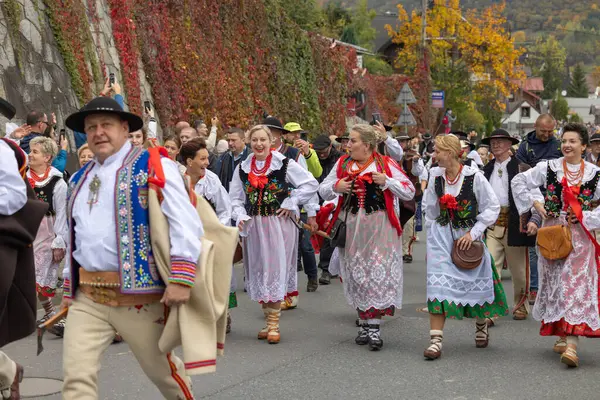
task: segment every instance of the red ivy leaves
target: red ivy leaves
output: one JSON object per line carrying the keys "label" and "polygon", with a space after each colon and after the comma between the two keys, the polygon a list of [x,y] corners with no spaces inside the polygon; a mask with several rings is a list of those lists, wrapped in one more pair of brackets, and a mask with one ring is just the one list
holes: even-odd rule
{"label": "red ivy leaves", "polygon": [[141,107],[140,80],[138,74],[138,52],[136,30],[131,9],[130,0],[107,0],[111,10],[112,28],[116,46],[119,53],[123,79],[124,88],[126,92],[128,105],[131,112],[141,114]]}

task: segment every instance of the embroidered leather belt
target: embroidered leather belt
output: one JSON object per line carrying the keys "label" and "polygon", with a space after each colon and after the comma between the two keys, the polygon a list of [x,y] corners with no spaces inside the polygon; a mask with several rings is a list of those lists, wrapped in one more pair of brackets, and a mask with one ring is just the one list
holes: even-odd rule
{"label": "embroidered leather belt", "polygon": [[90,272],[80,267],[79,272],[79,289],[89,298],[96,303],[111,306],[133,306],[143,304],[150,304],[160,301],[162,297],[162,293],[141,294],[125,294],[120,292],[120,277],[118,272]]}
{"label": "embroidered leather belt", "polygon": [[508,227],[508,221],[510,212],[510,208],[508,207],[501,207],[501,209],[497,220],[495,223],[496,226],[504,227]]}

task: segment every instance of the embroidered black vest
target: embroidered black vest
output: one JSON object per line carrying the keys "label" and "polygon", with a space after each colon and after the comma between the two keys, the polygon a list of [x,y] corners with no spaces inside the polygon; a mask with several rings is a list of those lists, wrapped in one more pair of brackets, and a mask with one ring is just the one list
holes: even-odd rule
{"label": "embroidered black vest", "polygon": [[359,195],[352,193],[349,203],[349,212],[356,215],[361,208],[365,209],[366,214],[370,214],[382,210],[386,210],[384,196],[383,192],[377,184],[373,182],[369,183],[365,181],[365,191],[363,194]]}
{"label": "embroidered black vest", "polygon": [[57,176],[53,176],[44,186],[40,187],[34,187],[34,190],[39,200],[43,201],[49,205],[49,209],[46,213],[46,216],[55,216],[56,213],[53,204],[53,195],[54,189],[56,185],[59,180],[64,178]]}
{"label": "embroidered black vest", "polygon": [[281,207],[281,203],[289,196],[292,187],[286,182],[287,167],[289,160],[287,158],[282,161],[283,165],[279,170],[272,171],[267,175],[268,181],[264,188],[261,189],[253,187],[249,182],[248,173],[244,172],[242,168],[239,169],[240,176],[246,195],[246,202],[245,206],[248,216],[270,216],[275,215],[277,210]]}
{"label": "embroidered black vest", "polygon": [[[557,218],[564,207],[562,200],[562,185],[557,178],[557,173],[548,166],[547,171],[545,202],[544,207],[549,217]],[[594,205],[592,199],[596,190],[600,176],[600,171],[598,171],[592,179],[581,185],[578,200],[582,207],[582,211],[588,211],[592,209]]]}
{"label": "embroidered black vest", "polygon": [[[460,228],[464,229],[473,227],[477,221],[476,217],[478,214],[478,204],[474,193],[473,186],[475,175],[464,177],[459,194],[455,197],[458,204],[458,210],[454,210],[452,218],[447,210],[440,210],[440,214],[435,221],[442,226],[446,226],[450,221],[452,226],[455,230]],[[435,177],[435,192],[440,199],[445,193],[445,181],[442,176]]]}

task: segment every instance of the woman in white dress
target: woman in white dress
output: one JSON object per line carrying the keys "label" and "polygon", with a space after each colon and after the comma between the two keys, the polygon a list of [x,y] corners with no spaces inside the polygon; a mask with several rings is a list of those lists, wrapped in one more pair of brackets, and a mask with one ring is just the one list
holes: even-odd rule
{"label": "woman in white dress", "polygon": [[251,129],[248,135],[253,153],[235,169],[230,187],[230,193],[233,209],[233,216],[244,238],[243,245],[244,263],[247,291],[251,299],[261,303],[267,324],[258,334],[258,339],[277,344],[280,340],[279,322],[281,311],[281,304],[287,292],[288,274],[291,264],[295,269],[297,261],[298,241],[299,230],[291,219],[299,216],[299,205],[307,203],[317,191],[318,183],[310,173],[293,160],[288,159],[279,152],[271,150],[273,139],[270,129],[262,124]]}
{"label": "woman in white dress", "polygon": [[[561,362],[571,367],[577,367],[579,363],[577,348],[580,336],[589,337],[600,337],[599,293],[598,286],[599,248],[592,231],[600,229],[600,207],[593,210],[594,204],[600,197],[600,192],[598,182],[600,178],[600,168],[581,159],[589,142],[588,130],[581,124],[567,124],[563,129],[561,141],[561,149],[564,156],[558,159],[540,162],[533,168],[516,176],[511,183],[516,206],[521,214],[525,213],[533,206],[544,217],[543,228],[558,225],[570,225],[573,249],[566,258],[559,260],[549,260],[542,255],[538,246],[539,286],[537,298],[532,313],[534,318],[542,322],[540,336],[560,336],[554,347],[554,351],[561,354]],[[542,186],[546,188],[544,202],[535,201],[531,190]]]}
{"label": "woman in white dress", "polygon": [[[51,165],[54,158],[58,153],[58,147],[53,140],[43,137],[37,137],[32,140],[30,146],[28,178],[39,200],[46,202],[50,205],[49,209],[39,228],[36,238],[33,244],[36,270],[36,286],[38,298],[45,310],[45,314],[39,322],[43,322],[55,314],[55,310],[52,299],[55,295],[58,281],[58,268],[65,255],[67,234],[66,207],[67,185],[63,178],[63,174]],[[61,322],[51,329],[53,333],[62,336],[65,324]]]}
{"label": "woman in white dress", "polygon": [[431,168],[429,181],[423,200],[427,229],[427,307],[430,314],[430,346],[423,352],[426,359],[434,360],[441,356],[443,333],[446,318],[476,318],[476,347],[481,348],[487,347],[489,340],[488,328],[486,318],[506,315],[508,311],[505,295],[502,286],[493,266],[491,257],[486,247],[479,267],[469,270],[460,268],[453,263],[451,255],[454,243],[457,239],[462,250],[470,248],[474,240],[481,240],[487,227],[493,225],[497,219],[500,209],[499,201],[488,181],[478,168],[464,165],[460,162],[461,146],[458,138],[451,134],[436,137],[434,156],[440,167]]}
{"label": "woman in white dress", "polygon": [[338,247],[341,275],[347,302],[359,312],[360,331],[354,342],[360,345],[369,344],[370,350],[379,350],[383,344],[380,334],[380,323],[383,315],[394,315],[395,309],[401,308],[403,284],[402,231],[396,210],[397,200],[410,200],[414,197],[415,189],[409,178],[402,171],[400,166],[390,158],[376,153],[377,146],[382,140],[381,134],[369,125],[354,125],[349,136],[349,155],[342,156],[320,186],[319,193],[324,200],[333,200],[339,196],[350,197],[346,202],[340,199],[331,224],[338,220],[346,221],[346,240],[344,248]]}

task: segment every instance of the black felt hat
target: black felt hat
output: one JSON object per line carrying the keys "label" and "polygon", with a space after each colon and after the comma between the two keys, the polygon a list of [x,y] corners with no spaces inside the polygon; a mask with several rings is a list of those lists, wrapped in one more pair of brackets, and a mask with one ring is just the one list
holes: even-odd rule
{"label": "black felt hat", "polygon": [[0,97],[0,113],[10,120],[11,119],[15,116],[16,112],[16,111],[15,107],[6,100]]}
{"label": "black felt hat", "polygon": [[600,141],[600,133],[596,133],[592,135],[590,139],[590,142]]}
{"label": "black felt hat", "polygon": [[262,125],[264,125],[270,128],[277,129],[282,131],[285,133],[289,132],[288,130],[284,129],[284,128],[281,122],[278,118],[271,116],[267,116],[269,117],[264,118],[262,122]]}
{"label": "black felt hat", "polygon": [[346,132],[343,136],[339,137],[339,135],[336,139],[336,142],[341,143],[343,139],[344,140],[349,140],[350,138],[349,134],[347,133]]}
{"label": "black felt hat", "polygon": [[489,146],[490,144],[491,139],[506,139],[511,141],[513,145],[519,143],[518,139],[511,136],[508,131],[507,131],[503,129],[495,129],[491,134],[491,135],[481,140],[481,143]]}
{"label": "black felt hat", "polygon": [[93,99],[89,102],[77,112],[70,115],[65,122],[66,126],[71,129],[78,132],[85,132],[85,117],[96,114],[103,114],[105,113],[118,115],[123,120],[128,122],[129,126],[129,131],[132,132],[142,129],[143,125],[143,121],[141,117],[123,110],[117,101],[109,97],[98,97]]}

